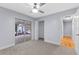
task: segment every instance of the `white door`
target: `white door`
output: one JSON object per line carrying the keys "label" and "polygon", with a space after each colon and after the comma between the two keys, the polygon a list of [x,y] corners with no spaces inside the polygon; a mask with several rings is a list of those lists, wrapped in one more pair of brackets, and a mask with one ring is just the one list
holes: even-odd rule
{"label": "white door", "polygon": [[72,26],[73,34],[73,38],[74,40],[76,53],[79,54],[79,18],[74,18],[73,21]]}

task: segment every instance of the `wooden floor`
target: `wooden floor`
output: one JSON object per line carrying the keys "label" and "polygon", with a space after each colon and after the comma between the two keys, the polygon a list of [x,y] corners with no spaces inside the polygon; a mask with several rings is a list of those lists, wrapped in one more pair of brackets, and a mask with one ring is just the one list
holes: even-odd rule
{"label": "wooden floor", "polygon": [[22,43],[12,47],[2,50],[0,50],[0,54],[3,55],[76,55],[75,51],[73,50],[75,49],[70,49],[58,46],[59,45],[56,45],[44,42],[45,41],[35,40],[37,41],[33,40],[30,40],[30,41]]}

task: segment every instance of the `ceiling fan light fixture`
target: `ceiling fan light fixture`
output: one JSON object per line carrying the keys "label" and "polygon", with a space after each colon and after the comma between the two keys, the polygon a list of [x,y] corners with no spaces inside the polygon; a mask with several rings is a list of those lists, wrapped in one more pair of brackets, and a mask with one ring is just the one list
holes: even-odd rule
{"label": "ceiling fan light fixture", "polygon": [[32,9],[33,14],[34,13],[38,13],[38,9]]}
{"label": "ceiling fan light fixture", "polygon": [[36,5],[38,9],[40,6],[39,4]]}

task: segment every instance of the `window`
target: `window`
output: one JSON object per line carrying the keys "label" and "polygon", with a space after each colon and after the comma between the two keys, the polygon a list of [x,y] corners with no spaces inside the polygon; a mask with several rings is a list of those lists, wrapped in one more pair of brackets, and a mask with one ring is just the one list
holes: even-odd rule
{"label": "window", "polygon": [[31,34],[31,22],[29,21],[23,21],[21,20],[17,21],[16,19],[15,26],[15,36],[22,35],[26,35]]}

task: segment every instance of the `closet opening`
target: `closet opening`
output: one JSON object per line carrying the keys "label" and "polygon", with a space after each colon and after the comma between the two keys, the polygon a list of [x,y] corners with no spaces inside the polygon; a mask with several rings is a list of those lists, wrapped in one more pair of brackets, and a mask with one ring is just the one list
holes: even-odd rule
{"label": "closet opening", "polygon": [[72,36],[72,18],[70,18],[69,16],[64,18],[62,24],[63,22],[62,27],[63,30],[62,31],[62,36],[63,36],[61,40],[61,45],[68,48],[74,48],[74,44]]}
{"label": "closet opening", "polygon": [[44,42],[44,21],[39,21],[38,24],[38,40],[43,40]]}

